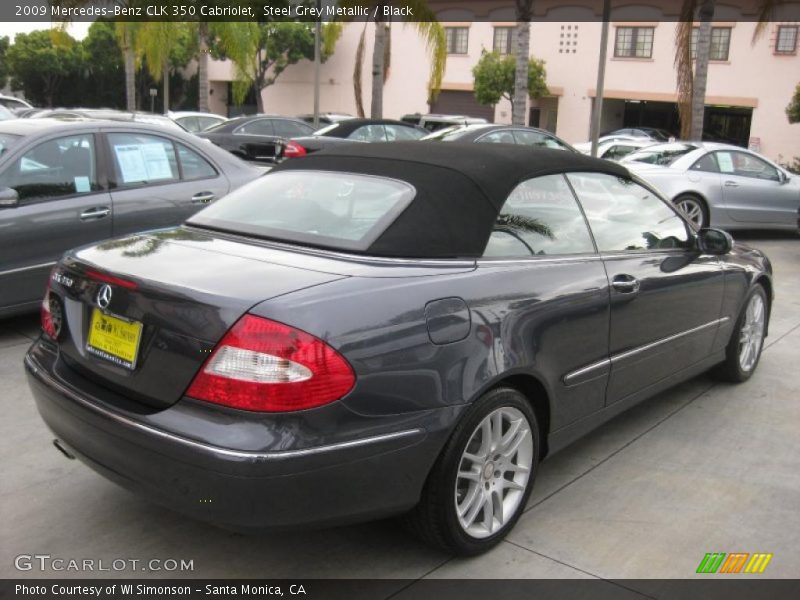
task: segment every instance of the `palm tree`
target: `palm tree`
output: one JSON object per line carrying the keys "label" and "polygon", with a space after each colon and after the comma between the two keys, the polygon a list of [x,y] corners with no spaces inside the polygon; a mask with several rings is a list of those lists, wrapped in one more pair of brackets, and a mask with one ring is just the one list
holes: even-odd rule
{"label": "palm tree", "polygon": [[[136,111],[135,84],[135,32],[139,23],[123,21],[115,21],[115,27],[118,43],[124,55],[124,59],[126,94],[126,105],[128,110],[132,112]],[[79,8],[94,4],[96,0],[50,0],[53,8]],[[141,4],[143,0],[111,0],[112,4],[128,10]],[[64,29],[69,21],[65,20],[58,25]]]}
{"label": "palm tree", "polygon": [[[681,123],[681,138],[698,141],[702,139],[704,119],[704,111],[710,53],[711,27],[717,0],[683,0],[676,35],[676,50],[675,63],[677,71],[678,105]],[[764,32],[775,9],[782,0],[762,0],[759,5],[758,21],[752,40],[753,45]],[[695,14],[699,21],[696,48],[696,56],[693,69],[692,44],[692,36]]]}
{"label": "palm tree", "polygon": [[[446,64],[446,39],[444,29],[438,22],[435,15],[425,0],[409,0],[404,3],[414,16],[414,20],[405,22],[413,25],[425,41],[431,61],[431,69],[428,82],[428,99],[431,103],[439,92]],[[372,62],[372,88],[370,114],[372,118],[381,118],[383,113],[383,86],[388,77],[391,60],[391,20],[384,17],[384,9],[392,4],[389,0],[371,0],[367,3],[370,14],[374,15],[375,33]],[[354,73],[354,87],[358,116],[363,117],[365,114],[361,90],[361,77],[364,61],[366,25],[360,38],[356,54]],[[365,6],[364,0],[341,0],[340,5],[344,7]]]}
{"label": "palm tree", "polygon": [[516,33],[516,57],[515,86],[512,105],[512,123],[516,125],[526,125],[526,117],[528,93],[528,76],[530,49],[530,23],[533,12],[533,0],[515,0],[517,24]]}
{"label": "palm tree", "polygon": [[[197,23],[198,97],[198,109],[203,112],[209,112],[209,90],[208,69],[209,59],[212,47],[218,48],[233,62],[238,74],[245,72],[254,58],[258,49],[258,35],[254,23],[244,22],[229,22],[225,21],[209,22],[201,21]],[[247,91],[240,76],[234,83],[234,97],[242,100]]]}
{"label": "palm tree", "polygon": [[186,42],[188,31],[188,24],[181,22],[163,22],[149,21],[141,23],[136,38],[135,49],[140,59],[144,58],[149,72],[155,81],[163,83],[163,111],[168,112],[170,105],[170,95],[169,84],[172,56],[174,52],[181,44]]}

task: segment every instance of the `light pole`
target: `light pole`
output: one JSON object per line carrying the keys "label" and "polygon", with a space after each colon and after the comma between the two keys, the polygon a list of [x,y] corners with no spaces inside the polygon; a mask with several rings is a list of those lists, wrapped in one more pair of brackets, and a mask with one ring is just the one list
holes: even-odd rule
{"label": "light pole", "polygon": [[313,125],[315,129],[319,129],[320,93],[321,50],[321,0],[316,0],[317,14],[315,25],[315,38],[314,61],[314,114]]}
{"label": "light pole", "polygon": [[592,116],[592,121],[590,130],[591,146],[591,156],[597,157],[599,131],[601,122],[604,91],[604,83],[610,13],[610,0],[604,0],[602,22],[601,43],[597,78],[596,93]]}

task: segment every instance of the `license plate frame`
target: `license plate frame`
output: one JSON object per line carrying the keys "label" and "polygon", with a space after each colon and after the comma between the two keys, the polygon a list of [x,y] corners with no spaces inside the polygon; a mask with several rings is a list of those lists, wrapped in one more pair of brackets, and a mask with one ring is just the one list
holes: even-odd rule
{"label": "license plate frame", "polygon": [[136,368],[141,341],[143,326],[141,322],[106,312],[99,308],[94,307],[91,314],[89,329],[87,333],[86,351],[116,365],[132,371]]}

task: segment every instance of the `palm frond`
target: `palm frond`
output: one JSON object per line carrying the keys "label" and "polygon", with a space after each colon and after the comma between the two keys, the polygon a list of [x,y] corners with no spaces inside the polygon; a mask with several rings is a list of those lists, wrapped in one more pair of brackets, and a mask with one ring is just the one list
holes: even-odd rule
{"label": "palm frond", "polygon": [[409,7],[415,19],[413,24],[425,42],[427,51],[431,60],[431,66],[428,83],[429,102],[434,102],[439,93],[445,72],[447,57],[446,36],[444,28],[437,20],[436,15],[425,0],[408,0],[403,3]]}
{"label": "palm frond", "polygon": [[495,228],[501,230],[505,230],[516,233],[533,233],[554,240],[555,236],[551,228],[546,224],[537,219],[518,214],[513,214],[501,213],[498,217]]}
{"label": "palm frond", "polygon": [[759,5],[759,10],[755,29],[751,41],[751,45],[754,45],[766,31],[769,23],[773,18],[775,11],[779,5],[783,3],[782,0],[763,0]]}

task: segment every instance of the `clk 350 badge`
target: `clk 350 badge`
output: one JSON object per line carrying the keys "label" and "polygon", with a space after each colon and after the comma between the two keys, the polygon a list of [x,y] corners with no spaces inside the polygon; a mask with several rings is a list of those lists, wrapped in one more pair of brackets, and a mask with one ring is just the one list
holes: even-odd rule
{"label": "clk 350 badge", "polygon": [[55,271],[51,274],[51,279],[61,285],[70,288],[75,284],[73,279],[59,272]]}

